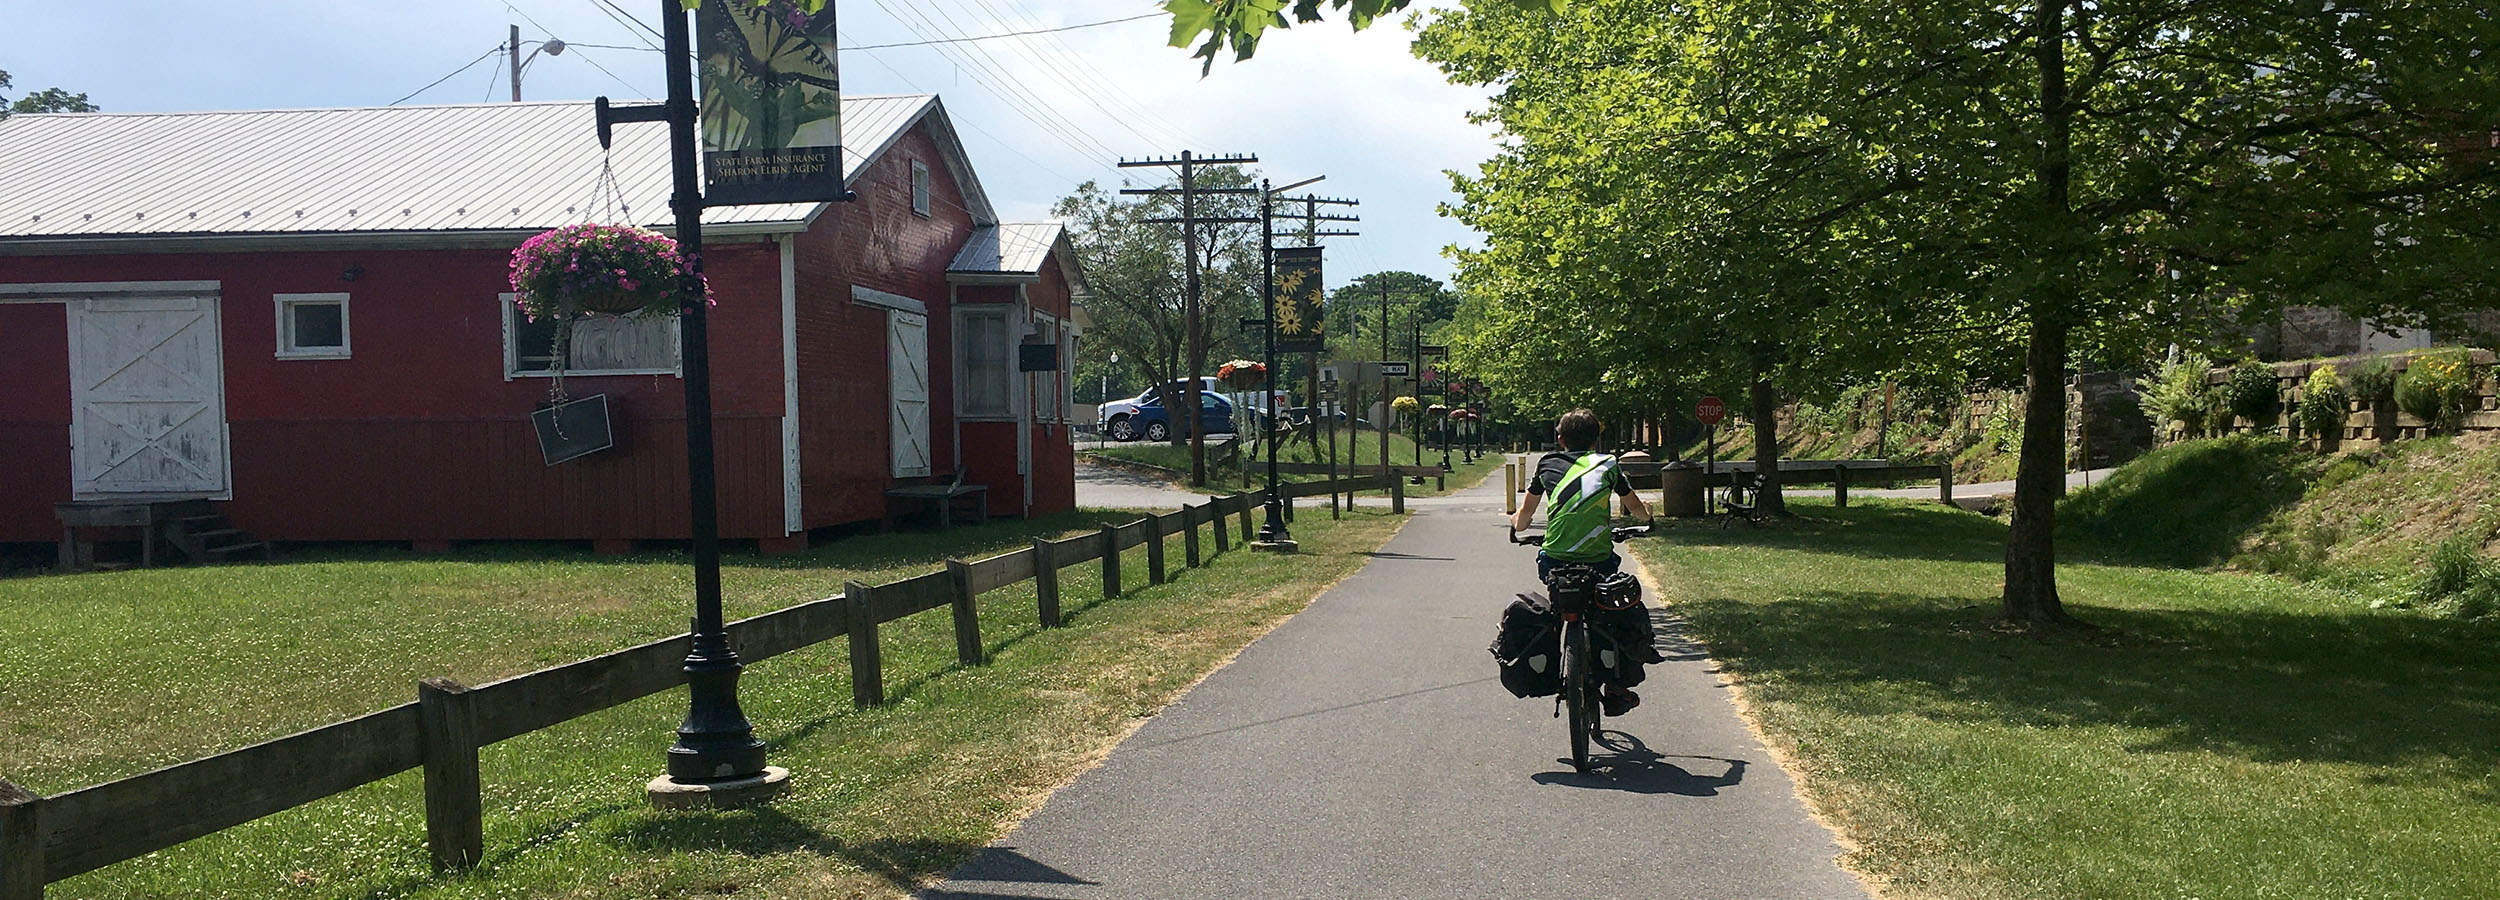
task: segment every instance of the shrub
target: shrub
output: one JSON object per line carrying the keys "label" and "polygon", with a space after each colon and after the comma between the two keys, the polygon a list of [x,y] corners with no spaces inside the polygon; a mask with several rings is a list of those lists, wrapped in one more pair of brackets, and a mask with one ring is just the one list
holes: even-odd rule
{"label": "shrub", "polygon": [[2471,370],[2469,358],[2464,350],[2448,350],[2416,357],[2396,381],[2393,396],[2400,410],[2424,421],[2432,431],[2453,432],[2459,429],[2476,395],[2479,378]]}
{"label": "shrub", "polygon": [[2025,415],[2023,404],[2027,401],[2020,393],[2000,398],[1992,409],[1984,425],[1984,440],[1998,452],[2003,453],[2014,452],[2020,447]]}
{"label": "shrub", "polygon": [[2254,360],[2244,360],[2232,368],[2223,387],[2226,403],[2224,407],[2230,414],[2260,425],[2269,424],[2280,410],[2281,402],[2278,380],[2271,367]]}
{"label": "shrub", "polygon": [[2210,397],[2206,387],[2206,374],[2211,364],[2201,356],[2189,352],[2176,362],[2165,364],[2156,375],[2144,401],[2145,410],[2161,424],[2177,424],[2186,435],[2191,437],[2203,435],[2209,418]]}
{"label": "shrub", "polygon": [[2397,378],[2397,372],[2385,360],[2378,360],[2352,372],[2347,378],[2346,385],[2351,397],[2375,404],[2385,403],[2392,396]]}
{"label": "shrub", "polygon": [[2346,420],[2349,397],[2333,365],[2322,365],[2312,371],[2304,382],[2295,411],[2295,418],[2303,431],[2323,438],[2339,433]]}
{"label": "shrub", "polygon": [[2423,573],[2411,592],[2412,605],[2433,609],[2461,618],[2480,618],[2500,611],[2500,566],[2481,554],[2478,542],[2467,536],[2455,536],[2434,548]]}

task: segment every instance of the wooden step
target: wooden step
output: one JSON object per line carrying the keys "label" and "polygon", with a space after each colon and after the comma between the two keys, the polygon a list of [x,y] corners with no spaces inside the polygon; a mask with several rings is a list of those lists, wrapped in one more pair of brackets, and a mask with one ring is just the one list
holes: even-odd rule
{"label": "wooden step", "polygon": [[207,547],[204,551],[205,555],[220,556],[247,551],[259,551],[266,555],[268,548],[267,542],[252,541],[240,543]]}

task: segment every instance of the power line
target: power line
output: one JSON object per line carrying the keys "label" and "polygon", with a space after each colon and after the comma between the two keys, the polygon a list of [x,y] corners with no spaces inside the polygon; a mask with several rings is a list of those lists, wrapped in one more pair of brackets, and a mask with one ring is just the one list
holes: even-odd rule
{"label": "power line", "polygon": [[[653,38],[665,41],[664,35],[629,12],[619,7],[611,0],[593,0],[594,4],[613,19],[618,20],[620,24],[626,24],[647,33]],[[659,46],[651,46],[647,49],[659,50]],[[640,35],[636,35],[637,40],[641,40]]]}
{"label": "power line", "polygon": [[[1110,148],[1052,109],[1048,103],[1024,90],[1016,78],[997,65],[992,57],[977,46],[955,47],[939,43],[935,48],[961,67],[968,66],[990,76],[994,81],[975,75],[974,80],[1035,124],[1053,133],[1065,144],[1082,155],[1096,158],[1115,155]],[[932,34],[949,37],[949,32],[908,2],[903,7],[919,24],[903,19],[902,14],[884,0],[877,0],[877,5],[913,33],[925,38]],[[926,24],[928,31],[922,31],[920,24]]]}
{"label": "power line", "polygon": [[1035,35],[1048,34],[1111,25],[1165,16],[1169,13],[1155,12],[1122,18],[1055,27],[928,41],[895,43],[839,48],[847,50],[865,50],[923,46],[946,43],[965,43]]}
{"label": "power line", "polygon": [[[1035,56],[1055,71],[1068,78],[1079,94],[1100,109],[1100,104],[1094,101],[1097,96],[1109,99],[1124,112],[1104,111],[1126,126],[1130,117],[1166,136],[1148,141],[1154,144],[1204,145],[1208,143],[1136,101],[1134,97],[1087,62],[1082,54],[1076,53],[1057,37],[1049,37],[1037,42],[1019,42],[1019,47],[1029,47]],[[1011,4],[1004,11],[987,0],[972,0],[1008,27],[1031,27],[1041,24],[1015,10]],[[1080,71],[1073,71],[1053,61],[1058,58],[1072,60]]]}
{"label": "power line", "polygon": [[466,64],[414,91],[385,105],[396,105],[415,97],[455,77],[503,50],[503,46],[499,41],[497,45]]}
{"label": "power line", "polygon": [[[1115,124],[1149,145],[1170,143],[1170,138],[1151,135],[1141,130],[1126,117],[1113,113],[1088,91],[1078,86],[1066,70],[1025,42],[1018,42],[1010,46],[1026,59],[1033,61],[1039,67],[1037,71],[1046,76],[1057,78],[1069,91]],[[983,9],[988,11],[1000,25],[1011,27],[1015,25],[985,0],[973,0]],[[968,6],[962,9],[971,18],[978,18]]]}
{"label": "power line", "polygon": [[[972,79],[1007,104],[1011,109],[1043,129],[1079,155],[1094,159],[1116,155],[1108,147],[1051,110],[1049,105],[1017,87],[1016,79],[997,68],[977,46],[964,48],[979,57],[957,56],[958,48],[940,44],[936,49],[960,66],[977,70]],[[929,36],[919,25],[907,20],[884,0],[877,0],[878,5],[908,30],[924,38]],[[914,17],[938,34],[946,34],[935,23],[913,10]]]}

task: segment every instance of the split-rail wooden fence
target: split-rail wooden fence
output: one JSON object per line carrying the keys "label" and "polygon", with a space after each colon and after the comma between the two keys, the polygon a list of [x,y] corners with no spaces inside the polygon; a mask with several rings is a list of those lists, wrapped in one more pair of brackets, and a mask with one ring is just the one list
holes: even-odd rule
{"label": "split-rail wooden fence", "polygon": [[[682,635],[472,687],[436,677],[418,683],[416,701],[209,757],[46,797],[0,779],[0,900],[41,900],[46,885],[322,799],[412,769],[423,768],[428,842],[437,870],[465,869],[481,859],[483,836],[479,764],[480,748],[680,686],[691,637]],[[882,585],[846,583],[842,594],[728,623],[729,638],[743,662],[751,664],[839,637],[848,637],[854,704],[866,708],[884,703],[878,625],[937,608],[951,609],[959,659],[969,665],[986,661],[975,602],[978,595],[1030,580],[1035,583],[1041,627],[1060,626],[1060,569],[1098,559],[1105,600],[1124,593],[1121,551],[1143,544],[1149,549],[1145,576],[1152,585],[1166,580],[1165,538],[1180,535],[1187,567],[1202,564],[1201,531],[1210,531],[1218,553],[1231,549],[1233,520],[1245,545],[1254,537],[1253,514],[1267,499],[1263,491],[1223,496],[1137,521],[973,561],[949,560],[944,569]],[[1394,477],[1374,476],[1285,486],[1285,498],[1386,490],[1394,512],[1404,512],[1404,484]]]}

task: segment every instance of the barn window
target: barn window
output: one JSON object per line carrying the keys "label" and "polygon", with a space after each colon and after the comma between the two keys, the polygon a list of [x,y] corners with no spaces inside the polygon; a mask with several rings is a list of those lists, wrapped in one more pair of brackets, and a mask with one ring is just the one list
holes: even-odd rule
{"label": "barn window", "polygon": [[1012,346],[1009,329],[1011,307],[1000,305],[961,305],[956,308],[954,325],[956,402],[959,417],[967,419],[1012,419],[1014,414],[1010,389],[1012,368]]}
{"label": "barn window", "polygon": [[[679,375],[679,330],[676,316],[633,318],[592,316],[574,324],[566,375],[632,374],[637,375]],[[510,293],[500,295],[504,342],[505,378],[551,376],[555,330],[552,321],[531,321],[519,312]]]}
{"label": "barn window", "polygon": [[276,356],[280,358],[311,359],[340,359],[350,357],[347,308],[349,295],[344,293],[321,293],[317,294],[275,294],[276,314]]}
{"label": "barn window", "polygon": [[929,168],[922,162],[915,160],[911,162],[911,191],[912,209],[917,214],[924,217],[931,215],[931,177]]}

